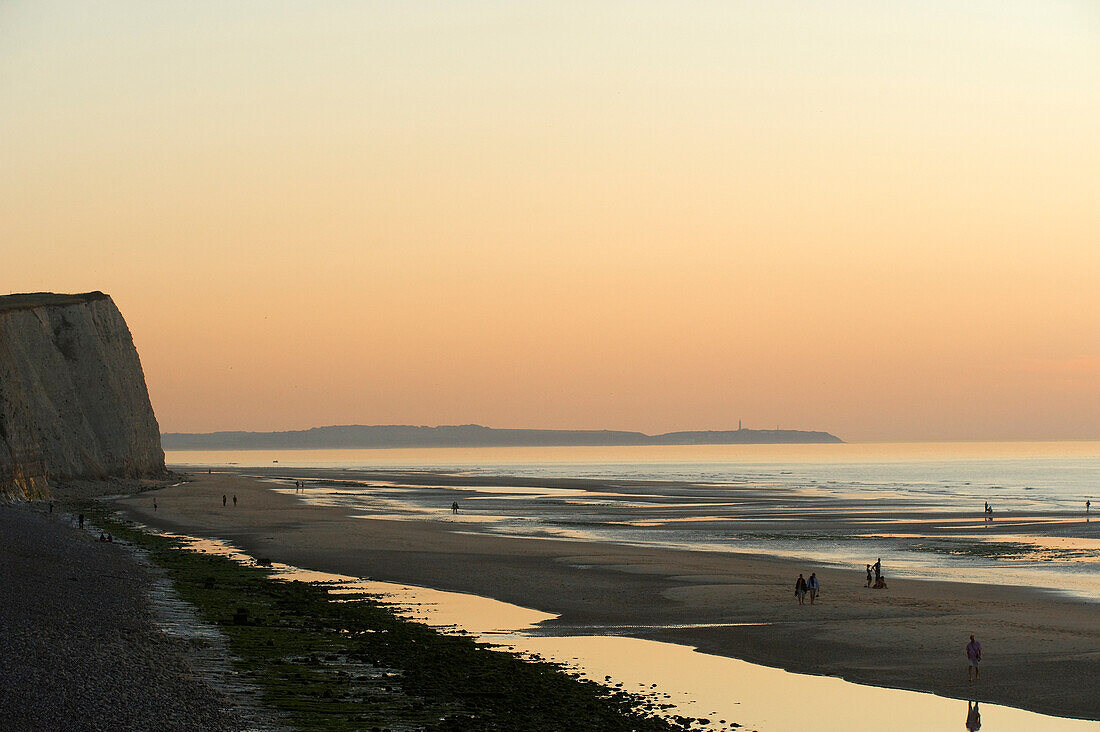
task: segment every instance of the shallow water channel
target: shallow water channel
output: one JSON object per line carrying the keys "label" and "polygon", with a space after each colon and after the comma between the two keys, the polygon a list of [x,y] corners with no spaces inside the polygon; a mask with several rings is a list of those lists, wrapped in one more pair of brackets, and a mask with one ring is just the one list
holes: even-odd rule
{"label": "shallow water channel", "polygon": [[[449,632],[463,630],[480,640],[520,653],[562,663],[588,678],[644,695],[668,707],[664,713],[707,719],[710,723],[701,729],[724,730],[736,722],[742,729],[763,732],[847,732],[888,729],[897,732],[974,729],[974,710],[968,701],[921,693],[856,684],[833,677],[799,674],[725,657],[704,654],[682,645],[607,634],[539,635],[538,624],[557,616],[480,596],[350,577],[272,563],[276,578],[328,584],[333,594],[368,593],[391,605],[398,614]],[[1100,722],[1055,717],[983,702],[976,708],[984,732],[1100,732]],[[175,535],[197,550],[255,565],[254,558],[223,541]]]}

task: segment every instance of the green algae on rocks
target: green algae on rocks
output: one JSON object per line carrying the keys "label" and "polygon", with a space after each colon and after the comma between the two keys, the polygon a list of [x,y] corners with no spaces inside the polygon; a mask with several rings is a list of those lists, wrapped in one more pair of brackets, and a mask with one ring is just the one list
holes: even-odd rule
{"label": "green algae on rocks", "polygon": [[324,585],[274,579],[270,570],[191,550],[172,538],[152,534],[110,516],[97,516],[97,524],[146,549],[151,560],[164,569],[183,599],[195,606],[203,618],[222,629],[239,666],[262,690],[264,703],[282,714],[289,724],[304,730],[563,730],[646,731],[690,729],[692,720],[677,718],[676,722],[655,715],[655,701],[580,678],[560,665],[494,649],[465,636],[446,634],[421,623],[400,617],[370,595],[332,595]]}

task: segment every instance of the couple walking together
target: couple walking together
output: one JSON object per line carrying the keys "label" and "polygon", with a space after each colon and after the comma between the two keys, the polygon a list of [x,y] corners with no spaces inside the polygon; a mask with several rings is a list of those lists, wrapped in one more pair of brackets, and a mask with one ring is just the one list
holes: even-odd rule
{"label": "couple walking together", "polygon": [[801,573],[796,581],[795,594],[799,604],[805,604],[805,599],[807,595],[809,596],[810,604],[814,604],[816,598],[820,591],[820,584],[815,572],[811,573],[810,577],[807,581]]}

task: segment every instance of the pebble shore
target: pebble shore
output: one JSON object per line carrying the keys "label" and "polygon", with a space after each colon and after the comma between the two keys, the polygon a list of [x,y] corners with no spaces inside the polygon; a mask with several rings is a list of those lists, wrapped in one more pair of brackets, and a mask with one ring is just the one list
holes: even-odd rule
{"label": "pebble shore", "polygon": [[154,577],[124,547],[97,541],[94,536],[76,529],[67,517],[24,504],[0,503],[0,682],[4,703],[0,705],[0,730],[238,730],[244,727],[226,696],[209,686],[189,665],[187,645],[164,634],[156,625],[147,594]]}

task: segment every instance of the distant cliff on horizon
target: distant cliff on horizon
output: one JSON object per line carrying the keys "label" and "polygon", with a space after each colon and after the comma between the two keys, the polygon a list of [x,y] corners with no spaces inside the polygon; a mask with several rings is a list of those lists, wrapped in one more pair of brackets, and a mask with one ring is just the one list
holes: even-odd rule
{"label": "distant cliff on horizon", "polygon": [[0,296],[0,497],[32,499],[49,495],[49,482],[56,479],[156,476],[165,473],[159,428],[151,405],[139,357],[124,318],[108,295],[98,292],[75,294],[34,293]]}
{"label": "distant cliff on horizon", "polygon": [[842,443],[841,439],[827,432],[795,430],[762,430],[746,429],[715,431],[684,431],[653,435],[630,431],[588,430],[497,429],[472,424],[451,426],[365,425],[326,426],[302,430],[275,432],[226,431],[207,433],[166,433],[162,435],[163,448],[171,450],[290,449],[379,449],[386,448],[596,446],[763,444],[797,444]]}

